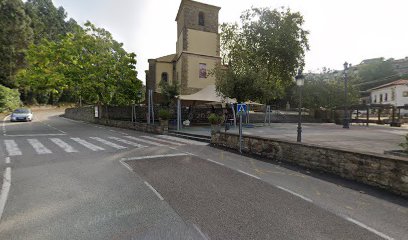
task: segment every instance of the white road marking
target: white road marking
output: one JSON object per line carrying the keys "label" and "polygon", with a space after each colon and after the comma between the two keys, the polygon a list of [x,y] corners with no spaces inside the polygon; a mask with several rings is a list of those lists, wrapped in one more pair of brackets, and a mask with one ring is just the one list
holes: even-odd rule
{"label": "white road marking", "polygon": [[53,126],[52,126],[49,124],[42,121],[37,121],[44,125],[48,126],[48,127],[53,129],[63,134],[65,134],[67,133],[63,131]]}
{"label": "white road marking", "polygon": [[175,154],[170,154],[158,155],[142,156],[138,157],[122,158],[121,160],[125,161],[136,160],[148,159],[157,158],[173,157],[178,156],[187,156],[191,154],[181,153],[177,153]]}
{"label": "white road marking", "polygon": [[51,124],[40,122],[47,126],[62,133],[65,134],[67,133],[55,127],[50,125]]}
{"label": "white road marking", "polygon": [[91,151],[96,151],[105,150],[104,148],[97,146],[91,143],[80,138],[70,138],[74,141],[82,145],[87,148],[93,150]]}
{"label": "white road marking", "polygon": [[164,199],[160,194],[160,193],[156,191],[157,190],[153,188],[148,182],[144,181],[144,182],[156,195],[159,199],[163,201]]}
{"label": "white road marking", "polygon": [[260,180],[260,178],[254,175],[248,173],[241,170],[239,170],[237,171],[246,175],[257,179]]}
{"label": "white road marking", "polygon": [[8,166],[5,170],[3,179],[3,183],[0,195],[0,221],[1,219],[8,196],[11,184],[11,168],[9,167]]}
{"label": "white road marking", "polygon": [[118,149],[125,149],[128,147],[122,146],[117,144],[106,140],[98,137],[89,137],[92,139],[102,143],[111,147]]}
{"label": "white road marking", "polygon": [[132,172],[133,172],[133,169],[126,163],[121,160],[120,159],[121,164],[125,166],[126,168]]}
{"label": "white road marking", "polygon": [[312,200],[306,197],[304,197],[304,196],[294,192],[288,189],[284,188],[280,186],[275,186],[278,188],[282,190],[292,194],[303,199],[304,200],[308,201],[309,202],[313,202]]}
{"label": "white road marking", "polygon": [[3,120],[2,126],[3,134],[4,135],[6,135],[6,129],[5,125],[6,119],[11,115],[8,115],[4,117]]}
{"label": "white road marking", "polygon": [[127,138],[137,141],[149,144],[156,146],[167,146],[165,145],[160,143],[147,140],[138,138],[131,136],[124,136]]}
{"label": "white road marking", "polygon": [[61,148],[66,152],[70,153],[74,152],[78,152],[78,151],[68,144],[62,140],[58,138],[50,138],[51,141]]}
{"label": "white road marking", "polygon": [[27,134],[15,135],[11,135],[5,134],[5,136],[16,137],[29,137],[44,136],[64,136],[67,134],[63,134],[62,133],[58,134]]}
{"label": "white road marking", "polygon": [[5,163],[8,164],[10,164],[10,157],[6,157],[5,159]]}
{"label": "white road marking", "polygon": [[170,140],[178,141],[178,142],[194,145],[200,145],[204,146],[209,144],[207,143],[201,142],[193,140],[187,139],[185,139],[177,137],[166,135],[158,135],[158,137]]}
{"label": "white road marking", "polygon": [[208,240],[208,238],[201,230],[196,224],[193,224],[194,227],[204,240]]}
{"label": "white road marking", "polygon": [[109,137],[109,139],[112,139],[117,141],[120,142],[136,147],[142,148],[144,147],[148,147],[144,145],[143,145],[130,141],[116,137]]}
{"label": "white road marking", "polygon": [[[214,163],[219,165],[224,166],[224,164],[210,159],[206,159],[206,160]],[[252,176],[252,175],[251,174],[251,176]]]}
{"label": "white road marking", "polygon": [[18,147],[17,143],[13,140],[4,140],[4,141],[6,148],[7,151],[9,156],[13,156],[22,155],[22,153]]}
{"label": "white road marking", "polygon": [[389,237],[389,236],[374,229],[354,219],[347,217],[345,217],[345,219],[363,228],[364,228],[369,231],[385,239],[390,240],[394,240],[394,238]]}
{"label": "white road marking", "polygon": [[35,139],[27,139],[27,140],[34,149],[38,154],[49,154],[53,152],[51,151],[44,146],[39,140]]}
{"label": "white road marking", "polygon": [[156,141],[162,142],[174,145],[181,146],[186,144],[184,144],[178,143],[173,141],[169,141],[153,137],[149,136],[141,136],[141,137]]}

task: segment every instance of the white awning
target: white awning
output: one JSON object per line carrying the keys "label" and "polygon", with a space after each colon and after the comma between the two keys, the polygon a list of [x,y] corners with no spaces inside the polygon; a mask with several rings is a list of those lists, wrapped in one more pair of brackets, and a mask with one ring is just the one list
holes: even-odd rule
{"label": "white awning", "polygon": [[235,99],[225,98],[221,97],[223,96],[218,96],[216,90],[215,85],[208,85],[208,86],[204,88],[198,92],[190,95],[181,95],[179,96],[180,100],[184,100],[201,101],[211,102],[228,103],[235,103],[236,101]]}

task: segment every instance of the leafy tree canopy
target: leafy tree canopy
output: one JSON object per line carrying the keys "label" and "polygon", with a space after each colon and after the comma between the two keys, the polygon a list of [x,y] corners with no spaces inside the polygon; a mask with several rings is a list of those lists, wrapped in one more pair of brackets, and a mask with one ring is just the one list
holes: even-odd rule
{"label": "leafy tree canopy", "polygon": [[171,103],[174,103],[176,97],[180,94],[178,81],[172,81],[172,83],[170,85],[167,81],[163,81],[163,79],[159,84],[160,90],[161,88],[161,93],[164,99],[164,105],[165,103],[168,107]]}
{"label": "leafy tree canopy", "polygon": [[[325,72],[325,74],[307,74],[305,79],[305,83],[303,87],[302,101],[305,108],[313,109],[326,108],[333,108],[340,107],[344,106],[345,101],[345,97],[344,92],[345,92],[344,79],[342,72],[335,74],[326,74],[329,72]],[[358,75],[349,71],[348,78],[348,104],[358,104],[360,95],[359,90],[356,86],[355,88],[355,83],[360,81]],[[294,93],[296,102],[298,102],[298,95]],[[294,87],[298,90],[300,88]]]}
{"label": "leafy tree canopy", "polygon": [[128,53],[123,49],[122,44],[114,40],[109,32],[104,29],[95,27],[92,23],[86,22],[84,29],[78,27],[74,33],[69,33],[61,37],[60,41],[56,42],[43,39],[40,44],[31,46],[28,52],[28,68],[19,74],[19,82],[22,87],[29,88],[38,96],[44,96],[47,98],[59,99],[64,91],[71,91],[77,99],[81,97],[85,102],[92,103],[110,104],[123,105],[128,104],[133,100],[137,100],[137,91],[141,88],[142,84],[137,78],[137,73],[135,69],[136,61],[134,53]]}
{"label": "leafy tree canopy", "polygon": [[10,87],[15,87],[15,79],[14,77],[17,71],[25,66],[24,56],[26,50],[32,41],[33,32],[30,26],[31,19],[26,15],[23,2],[20,0],[1,0],[0,3],[0,84]]}
{"label": "leafy tree canopy", "polygon": [[54,41],[58,40],[60,35],[63,35],[74,30],[77,26],[75,20],[71,19],[66,22],[65,20],[67,15],[63,7],[56,8],[51,0],[28,0],[25,4],[26,11],[28,15],[31,19],[31,27],[34,32],[34,43],[37,44],[44,38],[48,40]]}
{"label": "leafy tree canopy", "polygon": [[5,87],[1,85],[0,86],[0,112],[11,111],[12,111],[20,106],[21,102],[20,101],[20,95],[18,91],[18,90]]}
{"label": "leafy tree canopy", "polygon": [[293,78],[298,68],[303,68],[305,51],[309,49],[307,36],[309,32],[302,28],[304,23],[303,16],[297,12],[292,12],[286,8],[272,10],[268,8],[253,8],[244,12],[241,16],[241,24],[221,24],[221,39],[222,57],[224,62],[228,62],[228,67],[219,66],[214,72],[216,76],[216,88],[218,92],[227,97],[234,98],[241,102],[248,100],[255,100],[264,103],[268,103],[284,95],[286,89],[293,85]]}

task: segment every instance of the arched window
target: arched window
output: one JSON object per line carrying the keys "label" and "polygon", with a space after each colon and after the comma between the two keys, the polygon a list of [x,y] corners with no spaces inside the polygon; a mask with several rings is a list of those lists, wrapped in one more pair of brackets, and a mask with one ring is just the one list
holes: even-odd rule
{"label": "arched window", "polygon": [[163,72],[161,76],[161,81],[168,82],[168,73],[167,72]]}
{"label": "arched window", "polygon": [[199,12],[198,19],[198,24],[202,26],[204,26],[205,21],[205,17],[203,12]]}

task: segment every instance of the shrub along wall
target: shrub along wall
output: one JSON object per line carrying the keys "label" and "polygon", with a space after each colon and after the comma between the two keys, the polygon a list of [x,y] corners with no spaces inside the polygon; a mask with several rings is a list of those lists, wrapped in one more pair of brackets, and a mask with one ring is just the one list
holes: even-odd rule
{"label": "shrub along wall", "polygon": [[[388,190],[397,194],[408,197],[408,161],[402,158],[364,153],[360,153],[302,143],[252,136],[244,135],[242,151],[248,153],[279,161],[293,163],[301,166],[319,170],[329,173],[332,173],[347,179],[353,180]],[[221,133],[212,134],[212,144],[237,150],[239,149],[239,135],[231,133]]]}

